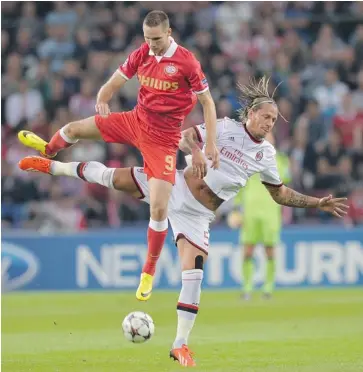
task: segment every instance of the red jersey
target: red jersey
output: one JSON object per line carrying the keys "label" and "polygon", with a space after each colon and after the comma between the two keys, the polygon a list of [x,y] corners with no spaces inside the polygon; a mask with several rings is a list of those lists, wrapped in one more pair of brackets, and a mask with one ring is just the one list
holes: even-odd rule
{"label": "red jersey", "polygon": [[146,42],[138,49],[131,53],[122,66],[119,67],[119,71],[126,80],[131,79],[136,73],[141,86],[138,95],[138,102],[136,107],[138,115],[141,121],[163,131],[172,132],[180,131],[182,123],[186,115],[188,115],[197,101],[196,94],[201,94],[209,89],[207,80],[202,70],[199,62],[191,52],[180,46],[172,39],[171,45],[163,56],[155,56]]}
{"label": "red jersey", "polygon": [[354,132],[356,128],[360,126],[363,128],[363,113],[359,113],[351,116],[338,115],[334,117],[333,121],[334,127],[340,131],[342,137],[342,141],[345,147],[348,148],[352,146],[354,141],[353,140]]}

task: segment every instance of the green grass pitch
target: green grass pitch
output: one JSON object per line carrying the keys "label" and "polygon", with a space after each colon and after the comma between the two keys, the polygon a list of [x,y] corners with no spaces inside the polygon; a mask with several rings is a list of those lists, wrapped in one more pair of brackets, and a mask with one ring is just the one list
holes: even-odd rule
{"label": "green grass pitch", "polygon": [[[132,292],[55,293],[15,293],[2,295],[2,372],[94,372],[148,372],[179,371],[184,369],[168,357],[170,345],[174,338],[176,326],[176,304],[178,292],[155,292],[148,303],[138,303]],[[195,371],[222,372],[273,372],[277,371],[296,372],[356,372],[363,371],[363,288],[347,289],[277,291],[272,300],[263,300],[257,292],[250,303],[243,302],[236,291],[203,292],[200,310],[190,341],[191,349],[195,352],[197,364]],[[121,323],[125,315],[134,310],[146,311],[154,318],[157,332],[150,341],[138,345],[127,342],[121,332]]]}

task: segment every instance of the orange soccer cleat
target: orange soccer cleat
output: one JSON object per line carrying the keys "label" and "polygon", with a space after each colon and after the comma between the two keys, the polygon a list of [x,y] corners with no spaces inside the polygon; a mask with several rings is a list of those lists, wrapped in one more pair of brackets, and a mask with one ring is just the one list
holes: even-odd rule
{"label": "orange soccer cleat", "polygon": [[179,364],[185,367],[192,367],[196,366],[196,364],[193,358],[194,353],[190,351],[187,345],[183,344],[181,348],[175,348],[170,351],[170,357],[179,362]]}
{"label": "orange soccer cleat", "polygon": [[25,171],[40,172],[42,173],[51,174],[50,170],[52,161],[46,158],[41,157],[37,156],[28,156],[19,161],[18,165],[21,170]]}

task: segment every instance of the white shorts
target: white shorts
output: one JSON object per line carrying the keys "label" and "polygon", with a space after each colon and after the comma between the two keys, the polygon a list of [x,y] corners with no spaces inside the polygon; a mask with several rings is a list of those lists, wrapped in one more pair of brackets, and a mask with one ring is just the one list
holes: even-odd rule
{"label": "white shorts", "polygon": [[[185,181],[183,169],[176,172],[175,183],[168,206],[168,218],[173,231],[175,243],[181,238],[185,238],[188,242],[208,255],[209,241],[209,235],[210,223],[215,219],[215,214],[197,201],[191,193]],[[132,170],[132,176],[140,192],[144,196],[140,199],[149,204],[150,202],[149,186],[147,180],[147,175],[143,172],[143,168],[135,166]]]}

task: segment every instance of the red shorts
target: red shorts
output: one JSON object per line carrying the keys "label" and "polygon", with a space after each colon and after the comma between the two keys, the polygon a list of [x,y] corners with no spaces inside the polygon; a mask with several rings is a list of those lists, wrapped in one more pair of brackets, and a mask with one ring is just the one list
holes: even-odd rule
{"label": "red shorts", "polygon": [[96,124],[105,142],[114,143],[120,143],[132,145],[139,149],[143,157],[144,163],[144,171],[147,175],[148,179],[153,178],[164,180],[173,184],[175,183],[176,163],[176,156],[180,138],[180,134],[166,133],[153,128],[142,122],[137,115],[136,109],[128,112],[116,113],[112,113],[107,117],[95,116]]}

